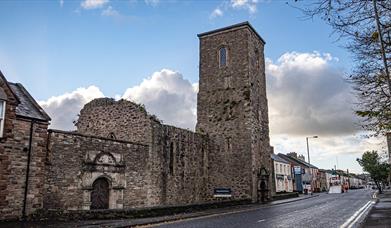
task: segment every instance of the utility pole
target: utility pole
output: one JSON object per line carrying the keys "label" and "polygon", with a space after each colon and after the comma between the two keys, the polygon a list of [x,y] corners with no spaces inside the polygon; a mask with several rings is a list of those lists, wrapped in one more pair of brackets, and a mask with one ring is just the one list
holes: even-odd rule
{"label": "utility pole", "polygon": [[312,170],[310,162],[309,146],[308,139],[311,138],[318,138],[318,136],[313,136],[311,137],[306,137],[307,151],[308,161],[310,173],[311,177],[310,176],[311,180],[310,183],[311,187],[311,191],[312,191],[313,185],[312,183],[314,180],[312,172]]}
{"label": "utility pole", "polygon": [[314,136],[310,137],[306,137],[307,152],[307,157],[309,165],[310,164],[310,160],[309,147],[308,139],[311,138],[318,138],[318,136]]}

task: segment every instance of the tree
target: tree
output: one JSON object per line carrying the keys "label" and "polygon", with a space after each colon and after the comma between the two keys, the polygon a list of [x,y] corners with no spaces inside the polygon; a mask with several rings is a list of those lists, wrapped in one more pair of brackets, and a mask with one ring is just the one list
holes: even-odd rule
{"label": "tree", "polygon": [[307,17],[312,18],[317,16],[326,21],[333,29],[337,35],[339,40],[343,39],[347,41],[345,46],[353,55],[354,66],[351,73],[348,77],[348,81],[351,82],[354,91],[357,96],[356,110],[356,114],[363,118],[362,126],[366,130],[375,131],[375,135],[384,134],[391,130],[391,80],[389,71],[389,67],[391,62],[391,1],[365,0],[316,0],[299,8]]}
{"label": "tree", "polygon": [[375,183],[379,190],[380,195],[382,192],[381,183],[383,183],[387,181],[390,171],[390,166],[388,163],[384,162],[381,161],[381,157],[378,155],[377,151],[368,151],[363,154],[361,159],[357,158],[357,161],[362,167],[364,171],[369,173],[372,179]]}

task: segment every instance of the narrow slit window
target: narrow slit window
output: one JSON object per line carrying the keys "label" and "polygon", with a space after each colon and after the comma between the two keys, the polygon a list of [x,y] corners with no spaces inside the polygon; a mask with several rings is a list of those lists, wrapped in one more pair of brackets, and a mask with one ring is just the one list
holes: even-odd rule
{"label": "narrow slit window", "polygon": [[170,149],[169,164],[169,173],[172,174],[173,174],[174,170],[174,145],[172,141],[170,144]]}
{"label": "narrow slit window", "polygon": [[221,47],[223,48],[220,48],[219,52],[219,56],[220,66],[226,66],[227,64],[227,51],[225,47]]}

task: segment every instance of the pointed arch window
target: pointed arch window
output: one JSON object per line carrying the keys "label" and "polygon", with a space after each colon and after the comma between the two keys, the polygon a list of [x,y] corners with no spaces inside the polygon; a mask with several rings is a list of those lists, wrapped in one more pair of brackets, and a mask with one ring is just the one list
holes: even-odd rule
{"label": "pointed arch window", "polygon": [[227,51],[226,47],[221,47],[219,50],[219,66],[222,67],[227,65]]}

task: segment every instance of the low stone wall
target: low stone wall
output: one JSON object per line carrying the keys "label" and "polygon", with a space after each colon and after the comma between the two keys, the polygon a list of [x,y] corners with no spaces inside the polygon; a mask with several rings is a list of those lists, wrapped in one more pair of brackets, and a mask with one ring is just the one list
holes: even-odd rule
{"label": "low stone wall", "polygon": [[251,200],[235,200],[237,201],[216,202],[199,204],[166,206],[152,207],[116,210],[94,210],[90,211],[78,210],[50,210],[44,209],[37,211],[34,215],[29,216],[28,221],[42,221],[46,220],[65,221],[84,220],[117,219],[128,219],[141,218],[163,216],[172,215],[180,213],[189,213],[196,212],[208,209],[227,207],[237,205],[243,205],[251,203]]}
{"label": "low stone wall", "polygon": [[278,193],[272,196],[272,199],[275,200],[280,200],[292,198],[299,197],[299,193],[297,192],[289,192],[285,193]]}

